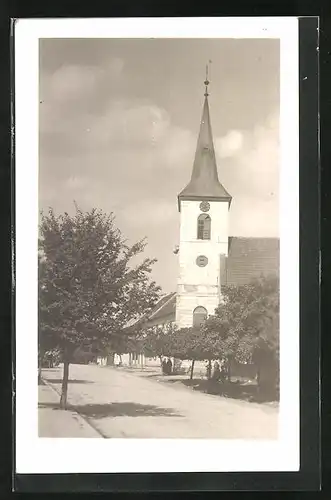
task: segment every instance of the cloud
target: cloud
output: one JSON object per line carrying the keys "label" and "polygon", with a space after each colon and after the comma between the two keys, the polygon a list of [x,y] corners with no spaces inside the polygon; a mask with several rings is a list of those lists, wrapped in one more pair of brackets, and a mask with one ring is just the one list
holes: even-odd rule
{"label": "cloud", "polygon": [[179,127],[174,126],[169,128],[168,133],[161,145],[159,153],[167,167],[177,170],[183,168],[183,165],[189,161],[193,162],[194,155],[196,144],[196,139],[190,131]]}
{"label": "cloud", "polygon": [[147,228],[151,225],[161,225],[177,218],[177,211],[176,206],[172,201],[152,199],[133,204],[124,208],[120,211],[122,219],[137,226],[142,226],[143,228]]}
{"label": "cloud", "polygon": [[88,179],[84,177],[80,177],[75,175],[72,175],[66,179],[64,183],[64,187],[69,190],[74,190],[72,191],[80,190],[84,188],[88,185]]}
{"label": "cloud", "polygon": [[279,113],[273,112],[264,123],[258,125],[251,131],[232,131],[223,138],[219,138],[214,142],[218,158],[219,172],[220,179],[233,198],[230,213],[230,225],[233,235],[249,236],[260,235],[269,236],[278,234],[279,178],[279,141],[278,137],[279,123]]}
{"label": "cloud", "polygon": [[[193,161],[196,139],[192,132],[173,123],[168,111],[154,103],[140,104],[133,100],[113,101],[109,102],[102,115],[89,123],[88,133],[85,133],[84,144],[84,149],[91,152],[97,150],[104,155],[108,155],[108,162],[115,165],[121,169],[122,173],[127,172],[127,178],[132,180],[136,179],[141,184],[143,176],[148,184],[150,175],[163,177],[168,176],[169,170],[178,177],[178,190],[181,182],[185,182],[181,175],[190,175],[189,170]],[[171,179],[164,179],[168,184]],[[151,184],[155,184],[154,178]]]}
{"label": "cloud", "polygon": [[40,89],[42,98],[47,98],[51,100],[60,101],[77,100],[86,95],[86,93],[95,90],[102,80],[110,78],[112,79],[120,77],[124,68],[124,61],[119,58],[112,58],[101,67],[92,65],[86,66],[73,64],[60,66],[55,72],[44,74],[41,83]]}
{"label": "cloud", "polygon": [[230,221],[231,235],[251,237],[257,236],[272,237],[278,236],[278,203],[266,200],[256,200],[255,202],[250,198],[235,199],[231,206],[230,215]]}
{"label": "cloud", "polygon": [[40,128],[40,134],[54,133],[56,132],[65,134],[74,132],[73,127],[89,118],[89,114],[88,110],[95,109],[99,93],[99,89],[102,89],[106,82],[115,82],[121,78],[124,68],[124,61],[119,58],[112,58],[106,62],[103,66],[65,65],[60,66],[54,73],[41,73],[39,89],[40,106],[39,110]]}
{"label": "cloud", "polygon": [[93,67],[84,67],[71,65],[69,66],[62,66],[53,74],[49,77],[48,90],[52,99],[59,101],[64,101],[73,99],[77,100],[78,99],[87,92],[93,89],[97,81],[99,74]]}
{"label": "cloud", "polygon": [[122,59],[118,57],[114,57],[109,61],[105,64],[104,68],[106,69],[102,70],[107,74],[107,76],[115,77],[119,77],[123,72],[125,64],[123,59]]}
{"label": "cloud", "polygon": [[234,155],[240,151],[243,145],[243,135],[240,131],[236,130],[232,130],[223,137],[216,140],[216,144],[215,146],[218,151],[220,157],[223,158],[230,157]]}
{"label": "cloud", "polygon": [[170,123],[170,119],[166,111],[153,104],[140,104],[132,100],[120,101],[112,100],[107,103],[101,116],[96,117],[94,121],[90,123],[88,140],[91,141],[93,147],[102,146],[108,146],[114,149],[126,147],[137,147],[146,146],[150,147],[162,139],[166,133]]}
{"label": "cloud", "polygon": [[[174,222],[177,216],[176,195],[189,179],[194,157],[196,138],[192,132],[173,123],[167,110],[155,103],[141,103],[137,99],[109,100],[101,115],[93,115],[87,112],[78,116],[71,113],[71,121],[62,119],[63,127],[60,131],[55,126],[49,137],[58,132],[56,143],[61,139],[61,147],[54,155],[62,155],[66,142],[72,154],[67,156],[63,165],[63,175],[70,171],[70,176],[64,179],[64,187],[72,193],[72,197],[80,197],[88,207],[98,205],[119,214],[124,224],[129,228],[133,226],[143,228],[148,220],[149,234],[158,225]],[[278,113],[273,113],[267,120],[250,131],[244,130],[231,130],[224,137],[215,137],[215,148],[218,160],[219,178],[233,198],[230,214],[230,227],[233,235],[247,235],[277,233],[278,223],[278,178],[279,172]],[[164,192],[170,202],[159,201]],[[62,106],[62,113],[66,114],[66,106]]]}
{"label": "cloud", "polygon": [[[192,105],[196,96],[182,96],[177,91],[173,93],[161,82],[146,87],[145,75],[136,61],[129,62],[127,55],[122,58],[112,57],[93,67],[94,59],[89,58],[89,65],[70,64],[59,67],[55,72],[41,74],[40,95],[40,205],[46,207],[51,205],[59,212],[74,210],[73,199],[84,209],[98,208],[115,213],[117,223],[126,238],[135,241],[143,237],[148,236],[148,253],[159,258],[155,273],[158,281],[173,287],[178,274],[172,251],[179,238],[179,218],[176,196],[190,179],[194,157],[201,109]],[[250,108],[239,107],[236,113],[231,107],[218,113],[216,104],[211,111],[214,133],[229,123],[230,131],[214,135],[220,181],[233,197],[230,212],[230,234],[236,236],[270,236],[278,234],[278,176],[279,172],[278,131],[278,114],[273,112],[267,120],[252,129],[252,125],[257,119]],[[242,91],[241,85],[236,96],[240,100]]]}

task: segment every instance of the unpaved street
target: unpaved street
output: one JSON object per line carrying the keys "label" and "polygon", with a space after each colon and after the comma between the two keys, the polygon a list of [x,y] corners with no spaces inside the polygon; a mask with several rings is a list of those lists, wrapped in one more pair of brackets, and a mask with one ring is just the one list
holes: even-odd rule
{"label": "unpaved street", "polygon": [[[111,438],[172,438],[273,439],[277,439],[278,409],[270,406],[229,399],[200,393],[176,384],[167,385],[147,376],[142,377],[135,373],[120,368],[104,367],[93,365],[70,365],[68,401],[80,415],[84,417],[101,436]],[[61,387],[62,367],[43,371],[43,377],[49,386],[58,391]],[[53,424],[48,431],[56,438],[56,431]],[[49,417],[47,412],[38,417],[45,420]],[[43,429],[47,430],[47,422],[43,421]],[[62,410],[52,410],[60,414]],[[50,410],[53,404],[49,404]]]}

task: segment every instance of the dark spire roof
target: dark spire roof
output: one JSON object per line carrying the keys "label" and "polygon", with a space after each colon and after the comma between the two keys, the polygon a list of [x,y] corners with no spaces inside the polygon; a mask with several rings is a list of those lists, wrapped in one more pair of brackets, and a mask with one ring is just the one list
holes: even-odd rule
{"label": "dark spire roof", "polygon": [[188,185],[181,192],[178,196],[180,202],[181,199],[198,199],[205,198],[231,202],[232,197],[225,189],[219,181],[218,177],[216,160],[212,135],[208,99],[208,86],[209,82],[207,78],[205,82],[206,88],[205,97],[199,135],[196,150],[191,179]]}

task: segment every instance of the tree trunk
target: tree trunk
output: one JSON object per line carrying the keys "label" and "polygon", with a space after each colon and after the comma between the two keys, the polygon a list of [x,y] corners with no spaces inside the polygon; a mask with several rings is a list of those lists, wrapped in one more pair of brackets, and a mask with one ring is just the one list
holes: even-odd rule
{"label": "tree trunk", "polygon": [[69,369],[69,361],[66,359],[64,359],[63,378],[62,382],[62,386],[60,402],[60,407],[63,409],[67,409],[67,395],[68,389]]}
{"label": "tree trunk", "polygon": [[42,370],[42,363],[43,357],[41,351],[38,355],[38,384],[41,384]]}
{"label": "tree trunk", "polygon": [[195,360],[192,360],[190,375],[190,380],[191,380],[193,379],[193,375],[194,369]]}
{"label": "tree trunk", "polygon": [[256,378],[258,389],[260,385],[261,375],[260,370],[260,366],[261,365],[257,364],[257,371]]}
{"label": "tree trunk", "polygon": [[160,365],[161,371],[163,374],[163,367],[162,363],[163,359],[162,355],[159,355]]}
{"label": "tree trunk", "polygon": [[228,361],[228,372],[227,374],[228,382],[231,382],[231,361],[232,363],[231,357]]}
{"label": "tree trunk", "polygon": [[114,366],[114,363],[115,353],[111,353],[111,354],[107,356],[107,365],[112,366]]}
{"label": "tree trunk", "polygon": [[212,379],[211,378],[212,368],[211,364],[211,360],[209,358],[208,362],[207,375],[208,380]]}

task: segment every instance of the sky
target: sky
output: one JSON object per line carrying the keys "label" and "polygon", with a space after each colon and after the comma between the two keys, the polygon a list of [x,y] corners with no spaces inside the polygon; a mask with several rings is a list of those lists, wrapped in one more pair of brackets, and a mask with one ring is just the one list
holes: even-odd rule
{"label": "sky", "polygon": [[114,213],[117,225],[131,244],[145,236],[148,242],[144,256],[159,259],[153,270],[153,277],[165,292],[175,291],[177,279],[177,257],[172,251],[179,242],[179,219],[177,195],[190,180],[203,105],[206,62],[211,61],[209,73],[210,113],[220,181],[233,198],[229,214],[229,236],[278,236],[279,180],[279,41],[271,39],[44,39],[40,41],[39,106],[39,206],[42,211],[52,207],[57,213],[74,211],[74,199],[83,210],[95,208]]}

